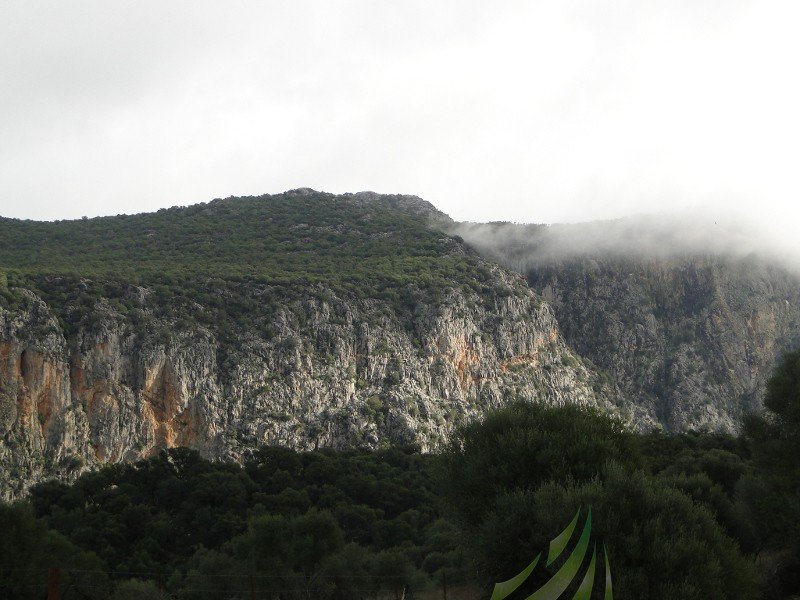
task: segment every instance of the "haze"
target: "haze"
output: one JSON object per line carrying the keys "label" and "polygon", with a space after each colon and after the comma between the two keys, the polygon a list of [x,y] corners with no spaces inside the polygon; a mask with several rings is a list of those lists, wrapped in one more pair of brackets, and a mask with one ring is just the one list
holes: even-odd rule
{"label": "haze", "polygon": [[54,219],[147,211],[232,195],[271,193],[304,186],[335,192],[366,190],[418,194],[460,221],[583,222],[641,213],[701,209],[714,215],[738,214],[795,247],[800,183],[794,172],[800,161],[800,80],[795,75],[800,39],[796,34],[800,4],[790,1],[555,2],[375,1],[211,2],[27,2],[10,0],[0,6],[0,215],[25,218]]}
{"label": "haze", "polygon": [[661,261],[689,257],[691,261],[700,256],[719,255],[737,260],[766,259],[767,263],[787,267],[796,274],[800,274],[800,257],[796,247],[779,238],[775,238],[756,224],[735,218],[717,217],[701,211],[690,211],[682,214],[641,215],[612,220],[572,224],[538,225],[523,225],[504,222],[478,223],[461,222],[452,224],[448,233],[460,236],[478,251],[524,274],[542,265],[558,264],[576,258],[620,257],[648,262],[654,259]]}

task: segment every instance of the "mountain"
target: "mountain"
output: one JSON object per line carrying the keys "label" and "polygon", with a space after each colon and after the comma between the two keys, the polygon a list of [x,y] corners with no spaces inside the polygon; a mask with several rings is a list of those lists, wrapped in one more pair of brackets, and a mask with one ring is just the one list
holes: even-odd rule
{"label": "mountain", "polygon": [[693,217],[682,218],[658,216],[571,225],[459,224],[449,227],[487,258],[525,274],[532,288],[548,301],[570,346],[619,385],[624,395],[666,429],[676,431],[694,430],[737,431],[744,412],[761,410],[765,384],[782,352],[800,347],[800,274],[786,252],[766,251],[763,239],[756,238],[746,226]]}
{"label": "mountain", "polygon": [[415,444],[426,450],[440,446],[455,425],[520,398],[560,405],[568,402],[600,406],[641,427],[651,423],[646,413],[619,398],[614,389],[566,345],[549,304],[529,288],[524,278],[478,256],[459,239],[441,232],[451,220],[420,198],[368,193],[333,195],[300,188],[280,195],[225,199],[148,214],[53,222],[0,219],[0,497],[15,497],[44,476],[70,478],[95,464],[147,457],[164,448],[183,445],[198,449],[205,457],[242,459],[263,443],[305,448],[379,447],[386,444]]}

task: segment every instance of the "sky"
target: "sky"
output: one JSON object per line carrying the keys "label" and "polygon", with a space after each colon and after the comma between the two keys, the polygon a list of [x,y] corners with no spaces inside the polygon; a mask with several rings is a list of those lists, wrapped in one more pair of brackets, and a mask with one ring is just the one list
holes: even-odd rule
{"label": "sky", "polygon": [[337,193],[366,190],[420,195],[454,218],[473,221],[570,222],[699,209],[715,214],[740,213],[792,241],[800,216],[800,79],[798,75],[800,4],[794,0],[552,1],[392,0],[192,1],[3,0],[0,4],[0,215],[46,220],[149,211],[234,195],[255,195],[305,187]]}

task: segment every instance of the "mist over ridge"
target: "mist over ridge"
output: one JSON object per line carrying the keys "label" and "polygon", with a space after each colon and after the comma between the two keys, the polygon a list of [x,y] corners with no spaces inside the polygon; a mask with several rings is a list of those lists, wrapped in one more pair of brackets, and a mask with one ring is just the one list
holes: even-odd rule
{"label": "mist over ridge", "polygon": [[642,214],[610,220],[548,224],[497,222],[482,223],[454,222],[447,232],[459,236],[478,251],[522,273],[539,265],[580,258],[623,258],[649,260],[667,260],[693,257],[712,256],[734,259],[764,260],[800,273],[800,253],[786,236],[780,234],[777,227],[772,228],[744,216],[727,215],[719,216],[701,210],[681,213],[657,214]]}

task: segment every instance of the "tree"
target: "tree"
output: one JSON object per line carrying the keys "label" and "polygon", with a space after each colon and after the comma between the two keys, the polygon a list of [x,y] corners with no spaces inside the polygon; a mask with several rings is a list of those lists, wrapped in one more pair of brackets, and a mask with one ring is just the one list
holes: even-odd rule
{"label": "tree", "polygon": [[611,417],[591,408],[572,405],[556,407],[521,402],[490,414],[481,421],[470,424],[460,429],[442,455],[440,476],[448,502],[471,524],[478,523],[499,493],[515,489],[528,489],[546,480],[572,478],[577,481],[588,481],[602,474],[604,466],[611,460],[635,466],[642,464],[641,454],[638,450],[636,436]]}
{"label": "tree", "polygon": [[781,477],[788,486],[796,491],[800,489],[800,350],[785,354],[768,383],[764,404],[766,411],[761,415],[749,415],[745,422],[745,433],[751,440],[755,459],[765,470],[776,476]]}
{"label": "tree", "polygon": [[758,468],[757,473],[741,482],[738,492],[743,503],[749,510],[749,518],[753,522],[760,541],[759,559],[767,586],[768,597],[782,598],[790,594],[800,594],[800,350],[785,354],[768,383],[764,414],[750,415],[745,419],[744,432],[752,447],[754,461]]}

